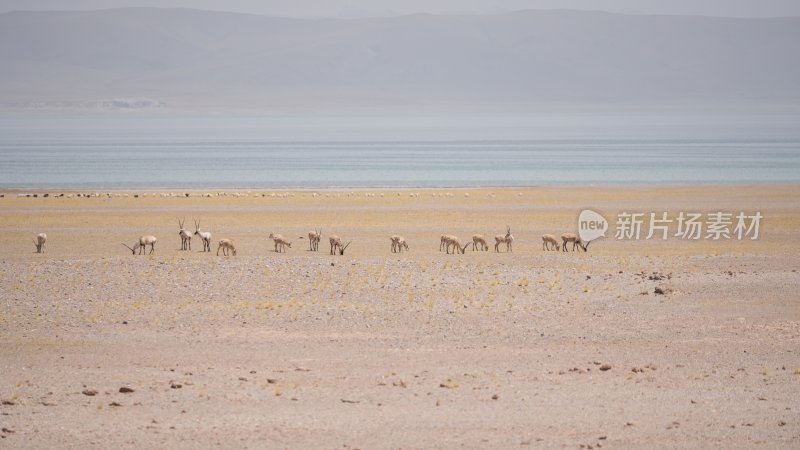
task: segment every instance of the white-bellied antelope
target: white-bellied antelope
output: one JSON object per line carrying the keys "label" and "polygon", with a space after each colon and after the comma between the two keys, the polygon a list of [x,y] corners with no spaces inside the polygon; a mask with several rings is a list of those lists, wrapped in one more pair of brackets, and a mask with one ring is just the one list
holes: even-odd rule
{"label": "white-bellied antelope", "polygon": [[404,247],[407,252],[409,249],[408,245],[403,236],[395,235],[390,237],[391,243],[391,250],[393,253],[402,252]]}
{"label": "white-bellied antelope", "polygon": [[480,250],[487,251],[489,247],[484,236],[480,234],[474,234],[472,237],[473,252],[474,251],[480,247]]}
{"label": "white-bellied antelope", "polygon": [[282,236],[283,235],[270,233],[269,238],[273,240],[274,244],[275,252],[285,252],[285,248],[287,247],[291,248],[291,243]]}
{"label": "white-bellied antelope", "polygon": [[310,251],[318,251],[318,246],[321,239],[321,230],[316,230],[316,229],[308,233],[309,244],[310,246]]}
{"label": "white-bellied antelope", "polygon": [[510,227],[507,227],[507,233],[504,235],[499,235],[495,236],[495,251],[499,253],[499,246],[501,243],[505,243],[507,252],[512,252],[512,245],[514,238],[510,231]]}
{"label": "white-bellied antelope", "polygon": [[47,240],[47,237],[45,233],[41,233],[36,236],[36,238],[34,241],[36,248],[37,253],[43,253],[44,251],[45,244]]}
{"label": "white-bellied antelope", "polygon": [[182,222],[180,219],[178,220],[179,224],[179,235],[181,239],[181,250],[191,250],[191,243],[192,233],[184,228],[185,218]]}
{"label": "white-bellied antelope", "polygon": [[199,235],[204,244],[203,252],[211,252],[211,242],[212,236],[211,232],[205,231],[200,231],[200,221],[195,219],[195,224],[196,230],[193,235]]}
{"label": "white-bellied antelope", "polygon": [[344,245],[340,237],[336,235],[332,235],[329,237],[330,249],[330,254],[333,255],[336,253],[343,255],[346,248],[350,245],[352,241],[351,241]]}
{"label": "white-bellied antelope", "polygon": [[591,241],[585,243],[581,240],[579,236],[574,233],[565,233],[561,235],[561,237],[563,242],[562,247],[562,251],[567,252],[567,243],[573,243],[572,249],[574,252],[576,246],[581,248],[586,252]]}
{"label": "white-bellied antelope", "polygon": [[136,251],[139,250],[139,255],[143,254],[146,246],[149,245],[151,248],[148,254],[152,254],[154,251],[154,246],[157,240],[156,236],[149,235],[145,235],[140,237],[133,247],[131,247],[126,244],[121,244],[131,250],[133,255],[136,255]]}
{"label": "white-bellied antelope", "polygon": [[466,249],[472,242],[471,241],[466,244],[462,244],[461,240],[457,237],[453,235],[444,235],[443,237],[445,241],[445,247],[446,253],[450,254],[450,246],[454,247],[453,254],[459,253],[464,254]]}

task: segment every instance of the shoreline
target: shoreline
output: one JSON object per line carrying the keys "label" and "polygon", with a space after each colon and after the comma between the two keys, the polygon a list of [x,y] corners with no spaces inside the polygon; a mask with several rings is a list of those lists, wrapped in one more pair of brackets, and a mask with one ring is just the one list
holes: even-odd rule
{"label": "shoreline", "polygon": [[32,194],[49,194],[54,197],[63,194],[135,194],[140,193],[153,194],[157,193],[182,194],[188,193],[193,197],[202,196],[208,193],[214,195],[222,193],[250,193],[254,194],[285,193],[310,193],[319,192],[332,193],[365,192],[373,191],[385,193],[393,191],[407,192],[412,191],[432,192],[450,190],[462,192],[467,190],[482,191],[489,190],[506,191],[510,190],[555,189],[635,189],[640,190],[657,189],[704,188],[783,188],[796,187],[800,190],[800,182],[776,182],[774,183],[698,183],[676,184],[554,184],[503,186],[466,186],[440,187],[410,186],[342,187],[291,187],[257,188],[240,187],[234,188],[188,188],[190,189],[153,187],[141,188],[55,188],[51,189],[41,188],[24,188],[20,187],[0,188],[0,194],[19,195]]}

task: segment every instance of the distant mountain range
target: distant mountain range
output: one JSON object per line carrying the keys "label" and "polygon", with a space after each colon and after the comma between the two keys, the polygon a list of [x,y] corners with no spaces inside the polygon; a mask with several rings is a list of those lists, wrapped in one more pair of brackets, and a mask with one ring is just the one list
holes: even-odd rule
{"label": "distant mountain range", "polygon": [[137,8],[80,12],[17,12],[0,14],[0,109],[62,108],[89,109],[163,108],[181,110],[248,109],[268,111],[312,110],[327,111],[355,109],[386,110],[440,109],[444,110],[615,107],[677,108],[686,107],[795,107],[800,105],[800,18],[742,19],[683,16],[651,16],[569,11],[527,11],[498,15],[419,15],[364,19],[293,19],[182,9]]}

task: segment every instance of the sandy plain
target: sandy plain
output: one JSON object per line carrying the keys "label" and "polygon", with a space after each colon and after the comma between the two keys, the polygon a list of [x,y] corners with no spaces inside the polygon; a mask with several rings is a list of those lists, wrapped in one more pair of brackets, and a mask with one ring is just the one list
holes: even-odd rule
{"label": "sandy plain", "polygon": [[[685,448],[797,448],[800,444],[800,186],[591,187],[327,192],[237,192],[238,196],[161,196],[156,192],[94,197],[20,196],[20,192],[4,192],[0,205],[0,445],[9,448]],[[619,212],[762,212],[759,240],[613,240],[613,229],[584,252],[542,252],[540,235],[575,231],[578,212],[587,207],[600,212],[613,223]],[[440,253],[439,235],[501,234],[509,224],[515,237],[513,252]],[[197,218],[215,235],[212,254],[203,253],[197,236],[190,251],[179,251],[178,217]],[[145,232],[159,237],[153,256],[133,256],[124,247]],[[352,243],[343,256],[328,255],[327,236],[334,232]],[[280,232],[294,241],[288,253],[273,253],[269,232]],[[239,249],[237,257],[215,256],[217,239],[234,238]],[[406,236],[411,251],[393,255],[388,237],[396,233]],[[315,227],[323,229],[319,253],[309,251],[304,235]],[[44,254],[36,254],[32,239],[39,231],[49,234]]]}

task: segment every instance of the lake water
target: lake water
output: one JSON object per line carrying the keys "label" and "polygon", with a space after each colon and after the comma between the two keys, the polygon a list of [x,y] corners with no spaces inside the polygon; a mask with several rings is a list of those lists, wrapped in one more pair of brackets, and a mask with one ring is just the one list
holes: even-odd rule
{"label": "lake water", "polygon": [[539,114],[435,115],[374,115],[193,118],[85,117],[0,117],[0,187],[42,189],[103,189],[169,188],[184,189],[245,188],[321,188],[529,186],[563,184],[649,184],[800,183],[800,114],[688,113],[543,113]]}

